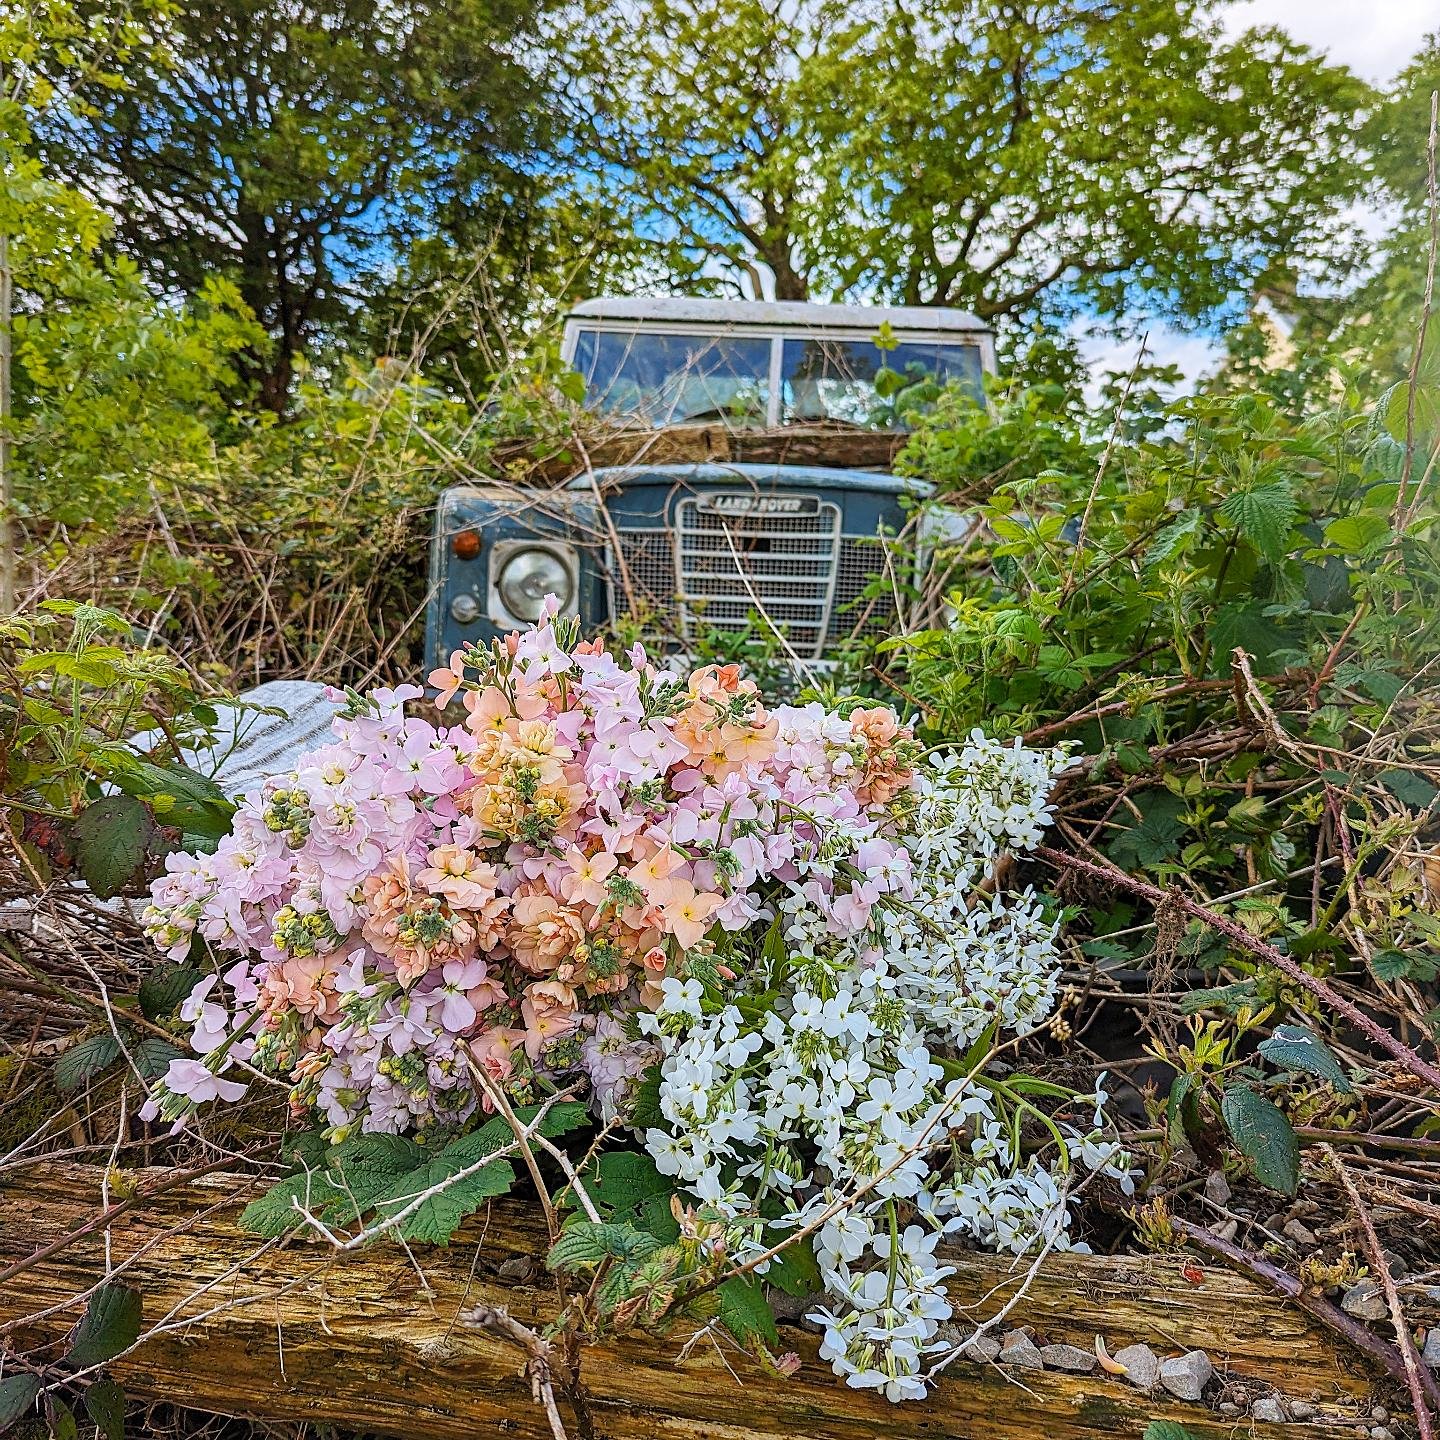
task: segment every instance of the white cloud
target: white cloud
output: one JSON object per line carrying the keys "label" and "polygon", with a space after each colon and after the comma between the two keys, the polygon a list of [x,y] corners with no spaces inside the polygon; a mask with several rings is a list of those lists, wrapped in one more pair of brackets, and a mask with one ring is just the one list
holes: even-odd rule
{"label": "white cloud", "polygon": [[[1176,393],[1185,393],[1193,389],[1197,381],[1215,369],[1224,355],[1224,346],[1213,337],[1183,333],[1157,319],[1143,324],[1147,364],[1178,366],[1184,378]],[[1140,335],[1127,339],[1118,339],[1083,321],[1074,328],[1089,376],[1085,389],[1086,402],[1092,406],[1098,404],[1100,389],[1108,371],[1127,375],[1135,364],[1142,340]]]}
{"label": "white cloud", "polygon": [[1373,0],[1357,5],[1354,0],[1246,0],[1224,9],[1221,16],[1226,31],[1232,35],[1256,25],[1275,25],[1289,32],[1295,39],[1327,53],[1331,60],[1347,66],[1373,83],[1389,82],[1418,50],[1426,34],[1440,27],[1440,7],[1432,0]]}

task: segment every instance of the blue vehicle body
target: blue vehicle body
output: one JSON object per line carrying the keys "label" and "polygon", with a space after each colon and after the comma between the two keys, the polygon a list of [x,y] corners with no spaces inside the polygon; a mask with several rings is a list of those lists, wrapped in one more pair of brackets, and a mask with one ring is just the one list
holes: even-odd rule
{"label": "blue vehicle body", "polygon": [[649,639],[681,649],[702,630],[778,630],[786,647],[802,659],[819,658],[850,635],[892,632],[896,605],[888,594],[864,598],[874,576],[913,568],[919,552],[911,504],[929,491],[923,483],[891,475],[811,466],[737,463],[632,466],[598,469],[551,491],[523,491],[512,486],[458,485],[440,497],[432,547],[426,654],[438,665],[465,641],[484,643],[530,621],[546,587],[563,599],[562,613],[579,616],[588,633],[625,614],[640,619]]}

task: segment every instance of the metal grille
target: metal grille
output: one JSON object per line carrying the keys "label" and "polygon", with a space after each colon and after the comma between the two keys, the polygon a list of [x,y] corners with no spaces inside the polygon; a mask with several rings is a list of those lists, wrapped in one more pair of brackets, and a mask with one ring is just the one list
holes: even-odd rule
{"label": "metal grille", "polygon": [[762,613],[802,657],[818,657],[824,650],[834,600],[840,544],[840,508],[831,502],[794,497],[808,508],[792,514],[776,509],[734,513],[712,507],[720,496],[684,497],[675,507],[675,536],[681,627],[687,637],[692,627],[740,630],[755,612]]}
{"label": "metal grille", "polygon": [[826,642],[834,644],[852,637],[866,638],[894,634],[897,615],[893,587],[887,585],[877,596],[860,599],[875,577],[886,573],[887,543],[879,537],[846,535],[841,540],[834,605]]}
{"label": "metal grille", "polygon": [[[741,533],[739,517],[711,515],[706,518],[724,523],[704,532],[712,555],[716,539],[722,548],[720,565],[687,587],[688,610],[696,624],[738,628],[756,608],[723,537],[727,525],[757,593],[763,597],[773,588],[756,582],[754,571],[778,570],[813,584],[826,562],[814,547],[832,534],[824,516],[805,517],[811,526],[821,521],[822,534],[776,531],[777,522],[794,523],[796,517],[745,516],[746,533]],[[609,556],[607,577],[612,615],[631,613],[656,635],[679,641],[686,631],[676,564],[678,533],[666,528],[616,529],[634,602],[632,611],[619,565]],[[860,598],[875,576],[886,573],[886,543],[879,536],[839,535],[834,589],[824,641],[827,647],[853,637],[868,638],[894,634],[896,612],[893,592],[888,588],[876,598]],[[805,607],[797,625],[793,613],[786,637],[807,657],[814,655],[815,610]],[[786,603],[782,597],[766,611],[784,630]],[[746,541],[769,540],[771,549],[746,549]]]}
{"label": "metal grille", "polygon": [[633,615],[649,628],[664,634],[679,636],[679,625],[674,540],[670,529],[626,529],[617,527],[617,534],[624,563],[624,570],[611,558],[607,578],[612,616],[632,609],[626,586],[627,577],[633,597]]}

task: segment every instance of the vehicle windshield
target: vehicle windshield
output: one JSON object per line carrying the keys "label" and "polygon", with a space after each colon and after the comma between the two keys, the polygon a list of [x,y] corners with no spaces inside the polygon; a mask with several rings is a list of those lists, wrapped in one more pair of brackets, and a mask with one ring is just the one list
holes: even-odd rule
{"label": "vehicle windshield", "polygon": [[977,345],[949,345],[931,341],[904,341],[883,347],[870,340],[816,339],[786,339],[782,350],[782,419],[795,422],[838,420],[871,428],[898,428],[908,403],[923,402],[927,397],[917,389],[929,382],[941,384],[962,380],[980,396],[982,363]]}
{"label": "vehicle windshield", "polygon": [[[574,367],[584,379],[588,403],[606,414],[630,416],[651,427],[715,419],[746,428],[778,423],[834,422],[876,430],[901,430],[908,412],[933,400],[937,386],[958,380],[982,395],[982,351],[977,344],[888,337],[882,341],[799,335],[787,337],[647,330],[638,326],[630,330],[581,328],[575,335]],[[780,394],[771,395],[772,353],[779,346]]]}
{"label": "vehicle windshield", "polygon": [[587,400],[603,412],[634,416],[653,426],[713,418],[762,426],[768,421],[771,339],[713,335],[582,330],[577,337],[574,365],[586,382]]}

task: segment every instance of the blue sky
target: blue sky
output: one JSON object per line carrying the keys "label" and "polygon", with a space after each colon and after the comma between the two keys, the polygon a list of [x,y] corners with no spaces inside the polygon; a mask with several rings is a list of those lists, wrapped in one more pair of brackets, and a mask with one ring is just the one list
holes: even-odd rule
{"label": "blue sky", "polygon": [[[1256,25],[1275,25],[1376,84],[1390,81],[1418,49],[1426,35],[1440,28],[1440,0],[1299,0],[1246,0],[1223,11],[1225,29],[1234,34]],[[1203,374],[1218,359],[1219,347],[1207,336],[1184,334],[1160,323],[1149,326],[1149,348],[1156,363],[1175,363],[1191,379]],[[1138,342],[1096,338],[1083,345],[1094,374],[1109,370],[1128,370],[1134,359]],[[1379,226],[1380,216],[1360,211],[1355,218],[1363,226]]]}

